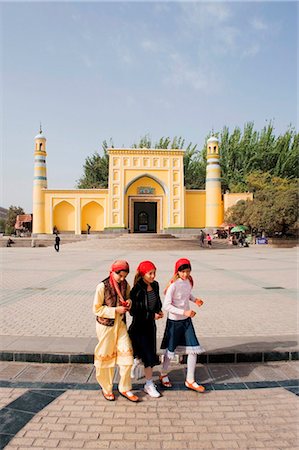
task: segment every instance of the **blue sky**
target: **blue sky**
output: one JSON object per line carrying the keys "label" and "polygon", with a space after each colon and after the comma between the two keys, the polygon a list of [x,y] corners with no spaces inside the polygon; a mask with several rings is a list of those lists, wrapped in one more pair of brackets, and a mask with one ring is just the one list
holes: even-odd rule
{"label": "blue sky", "polygon": [[19,205],[31,213],[34,137],[38,133],[40,120],[47,139],[48,188],[73,188],[82,174],[84,159],[100,148],[103,140],[112,138],[115,146],[129,147],[147,133],[154,141],[163,136],[183,136],[187,142],[198,143],[200,148],[211,129],[219,131],[226,125],[232,130],[236,126],[243,127],[245,122],[254,121],[258,131],[273,118],[277,134],[284,133],[290,123],[297,128],[297,48],[298,4],[294,2],[199,2],[136,2],[67,2],[1,2],[2,36],[1,56],[3,74],[1,79],[2,105],[2,192],[0,206]]}

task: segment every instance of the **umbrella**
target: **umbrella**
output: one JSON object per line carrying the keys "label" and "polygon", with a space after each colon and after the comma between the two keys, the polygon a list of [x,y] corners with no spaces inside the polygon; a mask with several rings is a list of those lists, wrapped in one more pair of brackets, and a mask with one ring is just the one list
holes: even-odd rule
{"label": "umbrella", "polygon": [[238,225],[236,226],[231,229],[231,233],[238,232],[243,232],[249,229],[247,228],[249,227],[242,225]]}

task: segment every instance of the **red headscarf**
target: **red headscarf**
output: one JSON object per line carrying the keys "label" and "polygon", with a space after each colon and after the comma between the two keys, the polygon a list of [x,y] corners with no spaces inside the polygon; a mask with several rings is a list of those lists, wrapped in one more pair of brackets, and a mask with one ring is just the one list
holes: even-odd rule
{"label": "red headscarf", "polygon": [[142,261],[137,268],[137,271],[142,277],[147,273],[153,270],[156,270],[156,266],[150,261]]}
{"label": "red headscarf", "polygon": [[[190,268],[191,271],[191,261],[186,258],[182,258],[177,261],[176,261],[175,265],[175,269],[174,276],[177,275],[178,271],[181,266],[189,266],[184,268]],[[190,274],[188,278],[192,286],[194,285],[193,279],[191,275]]]}
{"label": "red headscarf", "polygon": [[109,280],[111,285],[115,290],[120,300],[120,303],[126,307],[127,303],[124,299],[120,291],[118,283],[116,281],[113,276],[113,272],[119,271],[123,271],[129,273],[129,265],[127,261],[123,260],[116,260],[111,266]]}
{"label": "red headscarf", "polygon": [[182,258],[178,260],[175,264],[175,274],[177,273],[179,268],[184,265],[188,265],[191,271],[191,264],[190,260],[189,260],[185,258]]}

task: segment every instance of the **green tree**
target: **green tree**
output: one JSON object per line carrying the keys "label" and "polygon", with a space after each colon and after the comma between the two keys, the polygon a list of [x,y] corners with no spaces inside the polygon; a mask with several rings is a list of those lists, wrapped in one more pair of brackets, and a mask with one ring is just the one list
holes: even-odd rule
{"label": "green tree", "polygon": [[5,219],[0,219],[0,233],[4,233],[5,229],[6,222]]}
{"label": "green tree", "polygon": [[16,219],[17,215],[25,214],[23,208],[11,205],[8,210],[7,219],[6,218],[5,229],[5,234],[9,235],[13,233],[15,230],[14,225],[15,227]]}
{"label": "green tree", "polygon": [[249,201],[241,200],[240,200],[233,206],[229,208],[228,209],[225,213],[224,218],[225,222],[230,223],[240,224],[244,224],[245,220],[245,211],[248,209],[249,205]]}
{"label": "green tree", "polygon": [[240,201],[234,206],[228,209],[225,215],[226,220],[250,226],[251,228],[266,232],[269,237],[276,232],[286,234],[288,230],[294,228],[298,220],[298,185],[297,180],[289,180],[273,176],[266,172],[257,171],[247,176],[246,181],[251,189],[254,193],[254,197],[253,201]]}
{"label": "green tree", "polygon": [[[148,134],[143,136],[130,147],[135,148],[185,149],[184,162],[185,188],[190,189],[201,189],[205,188],[206,164],[206,141],[212,134],[219,138],[220,144],[220,159],[222,170],[222,187],[225,192],[228,188],[231,192],[245,192],[250,190],[250,185],[247,181],[247,176],[251,173],[259,170],[264,173],[281,178],[292,179],[298,178],[299,144],[299,134],[290,126],[284,134],[276,137],[273,122],[270,122],[259,132],[255,130],[253,121],[245,124],[242,131],[238,126],[231,133],[228,127],[224,126],[222,131],[209,133],[200,151],[197,144],[190,143],[187,145],[184,138],[176,136],[172,138],[164,136],[154,143]],[[77,184],[77,188],[106,188],[108,184],[108,176],[109,156],[107,152],[107,141],[102,143],[103,157],[97,152],[86,159],[84,166],[84,173]],[[110,147],[113,147],[112,141]]]}
{"label": "green tree", "polygon": [[[106,141],[103,141],[102,146],[103,153],[102,157],[97,151],[91,156],[86,158],[83,168],[84,172],[83,176],[78,180],[77,184],[77,188],[81,189],[104,188],[108,187],[109,158],[108,151],[107,153],[108,146]],[[111,143],[111,147],[113,147],[112,142]]]}
{"label": "green tree", "polygon": [[[81,189],[102,188],[108,188],[109,156],[107,151],[108,147],[107,142],[103,141],[102,145],[103,157],[97,151],[93,155],[86,158],[83,168],[84,173],[77,183],[77,188]],[[184,162],[184,167],[185,185],[187,189],[203,189],[205,182],[205,161],[202,155],[197,149],[197,145],[193,145],[191,142],[186,146],[183,160]],[[130,148],[143,148],[166,149],[183,149],[185,146],[185,140],[181,137],[175,137],[172,139],[169,137],[162,137],[156,142],[152,142],[151,138],[147,135],[144,135],[138,142],[133,144]],[[111,139],[110,143],[110,147],[114,147]]]}
{"label": "green tree", "polygon": [[233,192],[244,192],[250,189],[246,181],[247,175],[254,171],[269,172],[270,175],[291,179],[298,177],[299,145],[299,135],[293,128],[289,127],[283,135],[276,137],[274,131],[274,126],[271,121],[263,128],[261,132],[254,131],[254,122],[245,123],[243,134],[237,126],[230,135],[228,127],[224,127],[221,133],[215,133],[220,141],[220,149],[223,184],[223,190],[229,189]]}

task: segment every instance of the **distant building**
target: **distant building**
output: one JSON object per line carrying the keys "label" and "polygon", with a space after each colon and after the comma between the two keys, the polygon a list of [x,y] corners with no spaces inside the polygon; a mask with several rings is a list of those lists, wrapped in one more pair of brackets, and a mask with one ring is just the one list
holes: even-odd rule
{"label": "distant building", "polygon": [[187,229],[216,228],[222,224],[225,210],[227,205],[231,206],[240,200],[252,199],[252,193],[223,194],[221,188],[221,169],[219,161],[219,143],[217,137],[210,137],[207,142],[206,190],[189,190],[184,187],[184,166],[183,162],[184,150],[178,149],[152,149],[142,148],[136,149],[112,148],[108,149],[109,159],[109,178],[108,189],[47,189],[46,139],[41,130],[35,138],[34,167],[33,202],[33,234],[52,234],[54,227],[60,232],[66,232],[78,234],[85,233],[89,225],[91,232],[128,231],[132,233],[148,233],[179,232]]}
{"label": "distant building", "polygon": [[16,234],[18,235],[24,233],[33,231],[32,230],[32,215],[30,214],[23,214],[21,215],[17,215],[16,220],[15,226]]}
{"label": "distant building", "polygon": [[6,220],[8,213],[8,209],[1,207],[0,208],[0,219],[4,219]]}

